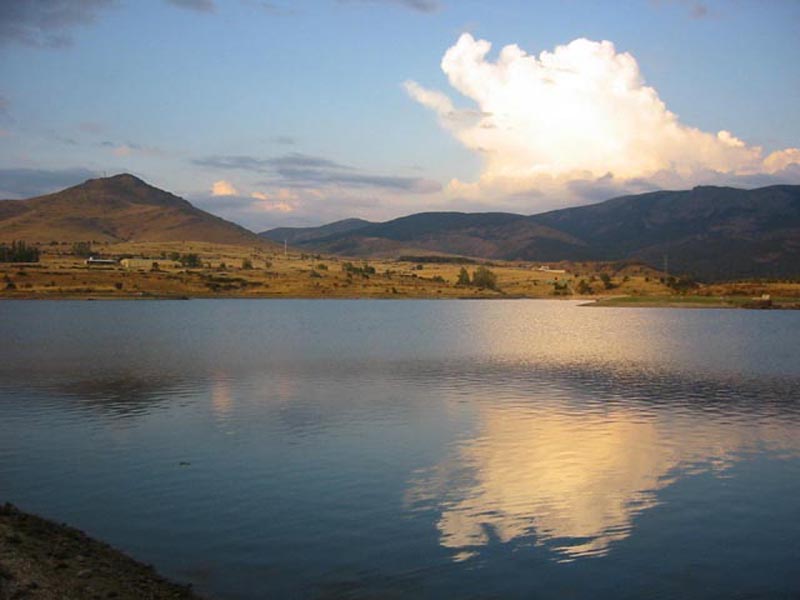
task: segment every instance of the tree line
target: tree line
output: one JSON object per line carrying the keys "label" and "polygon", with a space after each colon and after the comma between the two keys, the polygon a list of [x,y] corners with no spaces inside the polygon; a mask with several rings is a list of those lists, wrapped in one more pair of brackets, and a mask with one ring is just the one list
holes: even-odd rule
{"label": "tree line", "polygon": [[23,241],[12,241],[10,245],[3,243],[0,244],[0,262],[39,262],[40,254],[39,249],[34,246],[29,246]]}
{"label": "tree line", "polygon": [[471,286],[495,290],[497,289],[497,277],[495,273],[484,266],[480,266],[473,271],[471,278],[469,273],[465,267],[461,267],[457,280],[457,285]]}

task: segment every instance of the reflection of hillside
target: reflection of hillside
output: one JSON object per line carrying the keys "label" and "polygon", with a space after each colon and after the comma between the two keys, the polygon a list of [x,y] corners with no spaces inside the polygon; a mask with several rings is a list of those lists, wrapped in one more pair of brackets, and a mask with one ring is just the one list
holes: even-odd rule
{"label": "reflection of hillside", "polygon": [[538,402],[503,404],[480,403],[478,434],[455,449],[449,458],[415,481],[408,497],[414,506],[435,507],[441,512],[437,524],[441,545],[458,551],[457,558],[469,557],[493,539],[503,542],[544,543],[567,559],[607,553],[611,544],[630,535],[635,514],[659,503],[657,492],[684,473],[707,469],[720,470],[735,461],[740,453],[763,448],[792,453],[800,453],[800,441],[796,436],[798,423],[741,411],[742,405],[731,404],[728,418],[685,406],[652,410],[653,406],[620,407],[588,403],[578,408],[575,403],[552,401],[542,397]]}
{"label": "reflection of hillside", "polygon": [[123,416],[134,416],[147,413],[157,406],[163,404],[174,403],[176,398],[189,391],[196,388],[186,380],[173,373],[152,373],[129,371],[117,371],[104,375],[46,386],[50,393],[76,400],[79,406],[102,412]]}
{"label": "reflection of hillside", "polygon": [[726,412],[733,402],[736,415],[752,410],[762,414],[789,414],[800,419],[797,391],[800,382],[797,378],[763,375],[695,373],[673,368],[668,365],[647,367],[633,362],[628,362],[609,366],[586,362],[573,362],[564,364],[545,362],[538,363],[509,360],[488,362],[463,360],[395,363],[392,371],[407,381],[444,388],[448,393],[467,396],[475,400],[507,399],[512,401],[542,397],[581,398],[594,403],[634,403],[643,409],[649,406],[654,410],[683,406],[711,412]]}

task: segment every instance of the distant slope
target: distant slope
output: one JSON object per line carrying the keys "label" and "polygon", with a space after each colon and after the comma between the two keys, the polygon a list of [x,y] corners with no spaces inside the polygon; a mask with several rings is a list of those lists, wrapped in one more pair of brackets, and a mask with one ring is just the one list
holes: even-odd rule
{"label": "distant slope", "polygon": [[368,226],[347,234],[334,235],[301,245],[311,246],[320,251],[355,256],[396,256],[406,254],[451,254],[489,258],[504,258],[521,253],[530,245],[532,239],[537,239],[544,244],[563,245],[580,247],[581,242],[573,237],[545,226],[529,221],[524,216],[507,213],[480,213],[432,212],[412,215]]}
{"label": "distant slope", "polygon": [[281,243],[287,242],[289,245],[293,245],[311,242],[334,235],[348,233],[373,224],[369,221],[356,218],[349,218],[318,227],[284,227],[271,229],[258,234],[260,237]]}
{"label": "distant slope", "polygon": [[667,261],[670,270],[706,279],[753,277],[783,277],[800,275],[800,186],[780,185],[750,190],[722,187],[702,186],[686,191],[666,191],[616,198],[599,204],[550,212],[532,217],[536,222],[557,229],[584,241],[597,259],[637,259],[658,267]]}
{"label": "distant slope", "polygon": [[617,198],[593,205],[559,210],[532,216],[503,213],[422,213],[295,243],[316,251],[360,257],[426,253],[454,254],[495,259],[515,259],[539,261],[579,260],[640,260],[660,269],[667,260],[670,271],[709,280],[749,277],[800,277],[800,186],[781,185],[751,190],[705,186],[686,191],[665,191]]}
{"label": "distant slope", "polygon": [[56,193],[29,199],[0,201],[0,241],[19,239],[30,241],[93,241],[104,242],[137,241],[198,241],[242,245],[263,245],[267,242],[248,230],[194,207],[186,200],[152,186],[128,173],[105,178],[93,179]]}
{"label": "distant slope", "polygon": [[156,188],[129,174],[88,181],[60,192],[26,200],[0,200],[0,241],[20,240],[31,241],[200,241],[242,245],[288,243],[300,248],[355,257],[445,254],[494,259],[545,261],[576,260],[638,260],[659,268],[667,261],[671,272],[690,275],[706,280],[761,277],[768,278],[800,277],[800,186],[780,185],[751,190],[704,186],[685,191],[663,191],[616,198],[597,204],[528,216],[506,213],[474,213],[442,212],[420,213],[378,224],[352,218],[316,228],[279,228],[257,235],[241,227],[196,208],[184,199]]}

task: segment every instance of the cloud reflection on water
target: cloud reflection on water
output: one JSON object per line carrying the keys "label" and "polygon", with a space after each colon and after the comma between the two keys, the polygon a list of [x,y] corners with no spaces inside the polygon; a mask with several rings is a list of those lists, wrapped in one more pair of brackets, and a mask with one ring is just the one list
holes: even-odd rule
{"label": "cloud reflection on water", "polygon": [[658,504],[657,492],[684,474],[701,470],[723,471],[741,454],[757,448],[800,453],[800,442],[792,433],[796,425],[781,427],[777,423],[753,424],[743,419],[727,427],[697,414],[667,415],[617,408],[595,414],[558,404],[540,407],[482,407],[479,418],[481,423],[477,436],[458,445],[449,458],[415,480],[409,498],[418,508],[434,505],[441,511],[437,524],[441,545],[457,551],[456,559],[469,558],[491,541],[546,544],[566,559],[607,554],[612,543],[630,536],[635,515]]}

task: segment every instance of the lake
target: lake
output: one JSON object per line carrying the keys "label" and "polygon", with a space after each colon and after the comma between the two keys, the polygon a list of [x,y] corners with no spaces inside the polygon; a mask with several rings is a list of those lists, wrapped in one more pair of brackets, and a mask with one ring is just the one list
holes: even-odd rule
{"label": "lake", "polygon": [[0,500],[86,531],[213,598],[797,598],[800,587],[800,312],[776,311],[585,308],[571,301],[430,301],[196,300],[113,302],[0,302]]}

